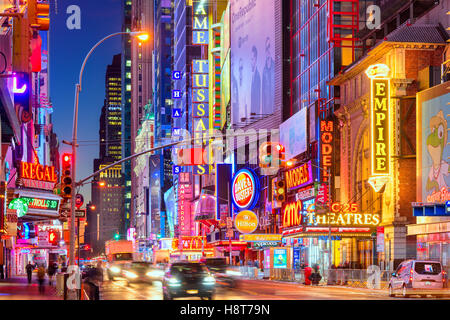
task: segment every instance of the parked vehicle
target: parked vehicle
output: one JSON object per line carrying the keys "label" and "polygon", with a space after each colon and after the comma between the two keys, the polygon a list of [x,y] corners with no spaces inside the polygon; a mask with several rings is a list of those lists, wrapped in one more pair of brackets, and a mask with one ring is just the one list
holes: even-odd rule
{"label": "parked vehicle", "polygon": [[436,261],[428,261],[408,260],[401,263],[393,274],[389,282],[389,296],[392,297],[399,293],[404,297],[408,297],[411,295],[426,295],[441,296],[446,293],[447,279],[446,271],[444,271],[441,263]]}
{"label": "parked vehicle", "polygon": [[198,297],[211,300],[215,292],[215,278],[208,270],[204,264],[193,262],[176,262],[171,265],[165,275],[162,284],[164,300],[171,300],[177,297]]}

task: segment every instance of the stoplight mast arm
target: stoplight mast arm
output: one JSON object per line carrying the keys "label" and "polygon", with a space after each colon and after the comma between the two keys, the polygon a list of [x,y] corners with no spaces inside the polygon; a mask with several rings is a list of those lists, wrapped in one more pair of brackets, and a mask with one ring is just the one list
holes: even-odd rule
{"label": "stoplight mast arm", "polygon": [[[89,180],[103,172],[113,167],[143,155],[167,148],[183,145],[189,145],[193,141],[198,141],[200,138],[193,138],[189,139],[186,139],[179,141],[160,146],[138,153],[125,158],[115,162],[109,165],[102,169],[97,171],[85,178],[77,182],[75,182],[75,186],[82,186],[88,183],[88,179]],[[230,138],[233,137],[248,137],[249,133],[245,134],[226,135]],[[217,138],[214,134],[212,135],[201,138],[206,140],[210,139]],[[256,135],[258,133],[253,133]]]}

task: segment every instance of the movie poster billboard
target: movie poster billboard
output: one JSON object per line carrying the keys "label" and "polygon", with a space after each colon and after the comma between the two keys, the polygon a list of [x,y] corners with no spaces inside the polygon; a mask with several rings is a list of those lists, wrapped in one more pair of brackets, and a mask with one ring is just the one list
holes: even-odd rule
{"label": "movie poster billboard", "polygon": [[275,17],[277,1],[269,0],[231,0],[231,82],[232,124],[241,124],[243,117],[248,121],[253,115],[257,119],[263,116],[273,114],[275,101]]}
{"label": "movie poster billboard", "polygon": [[285,156],[286,160],[291,159],[307,151],[307,108],[303,108],[291,117],[286,121],[280,125],[280,142],[285,148]]}
{"label": "movie poster billboard", "polygon": [[438,203],[442,204],[450,200],[449,192],[450,180],[450,147],[448,134],[450,130],[450,116],[447,102],[450,102],[450,93],[447,88],[450,84],[447,82],[442,84],[418,93],[417,98],[417,158],[418,166],[417,183],[418,197],[419,201],[430,203]]}

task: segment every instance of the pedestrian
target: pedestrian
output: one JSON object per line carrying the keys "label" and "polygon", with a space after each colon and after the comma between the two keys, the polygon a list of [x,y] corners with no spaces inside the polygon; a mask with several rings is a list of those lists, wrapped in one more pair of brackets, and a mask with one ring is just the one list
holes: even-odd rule
{"label": "pedestrian", "polygon": [[90,290],[89,291],[89,297],[93,300],[100,300],[100,287],[103,281],[103,272],[102,263],[100,260],[95,268],[90,268],[87,274],[86,281],[85,281],[89,286]]}
{"label": "pedestrian", "polygon": [[56,269],[55,264],[54,262],[50,262],[49,265],[47,272],[49,277],[49,285],[52,286],[53,278],[54,274],[56,273]]}
{"label": "pedestrian", "polygon": [[322,277],[319,272],[317,268],[317,271],[316,271],[311,274],[309,278],[310,278],[312,285],[318,285],[322,278]]}
{"label": "pedestrian", "polygon": [[42,294],[46,293],[45,292],[45,287],[44,285],[45,281],[45,277],[46,271],[43,264],[38,268],[37,277],[38,275],[39,291]]}
{"label": "pedestrian", "polygon": [[31,284],[32,278],[32,273],[35,267],[32,265],[30,261],[29,261],[27,265],[26,266],[26,271],[28,280],[28,284]]}
{"label": "pedestrian", "polygon": [[304,271],[304,277],[305,281],[304,284],[307,285],[311,285],[311,282],[310,277],[312,273],[313,269],[312,268],[308,266],[308,264],[303,265],[305,266]]}

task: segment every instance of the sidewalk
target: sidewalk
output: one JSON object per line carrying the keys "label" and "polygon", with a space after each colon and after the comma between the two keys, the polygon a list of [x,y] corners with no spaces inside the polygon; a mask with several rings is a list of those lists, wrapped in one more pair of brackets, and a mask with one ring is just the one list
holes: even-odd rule
{"label": "sidewalk", "polygon": [[35,274],[33,274],[32,284],[28,284],[27,277],[18,277],[7,279],[0,280],[0,300],[62,300],[62,298],[57,295],[55,285],[56,284],[54,281],[53,286],[48,286],[48,279],[46,279],[45,291],[44,295],[39,293],[37,280]]}

